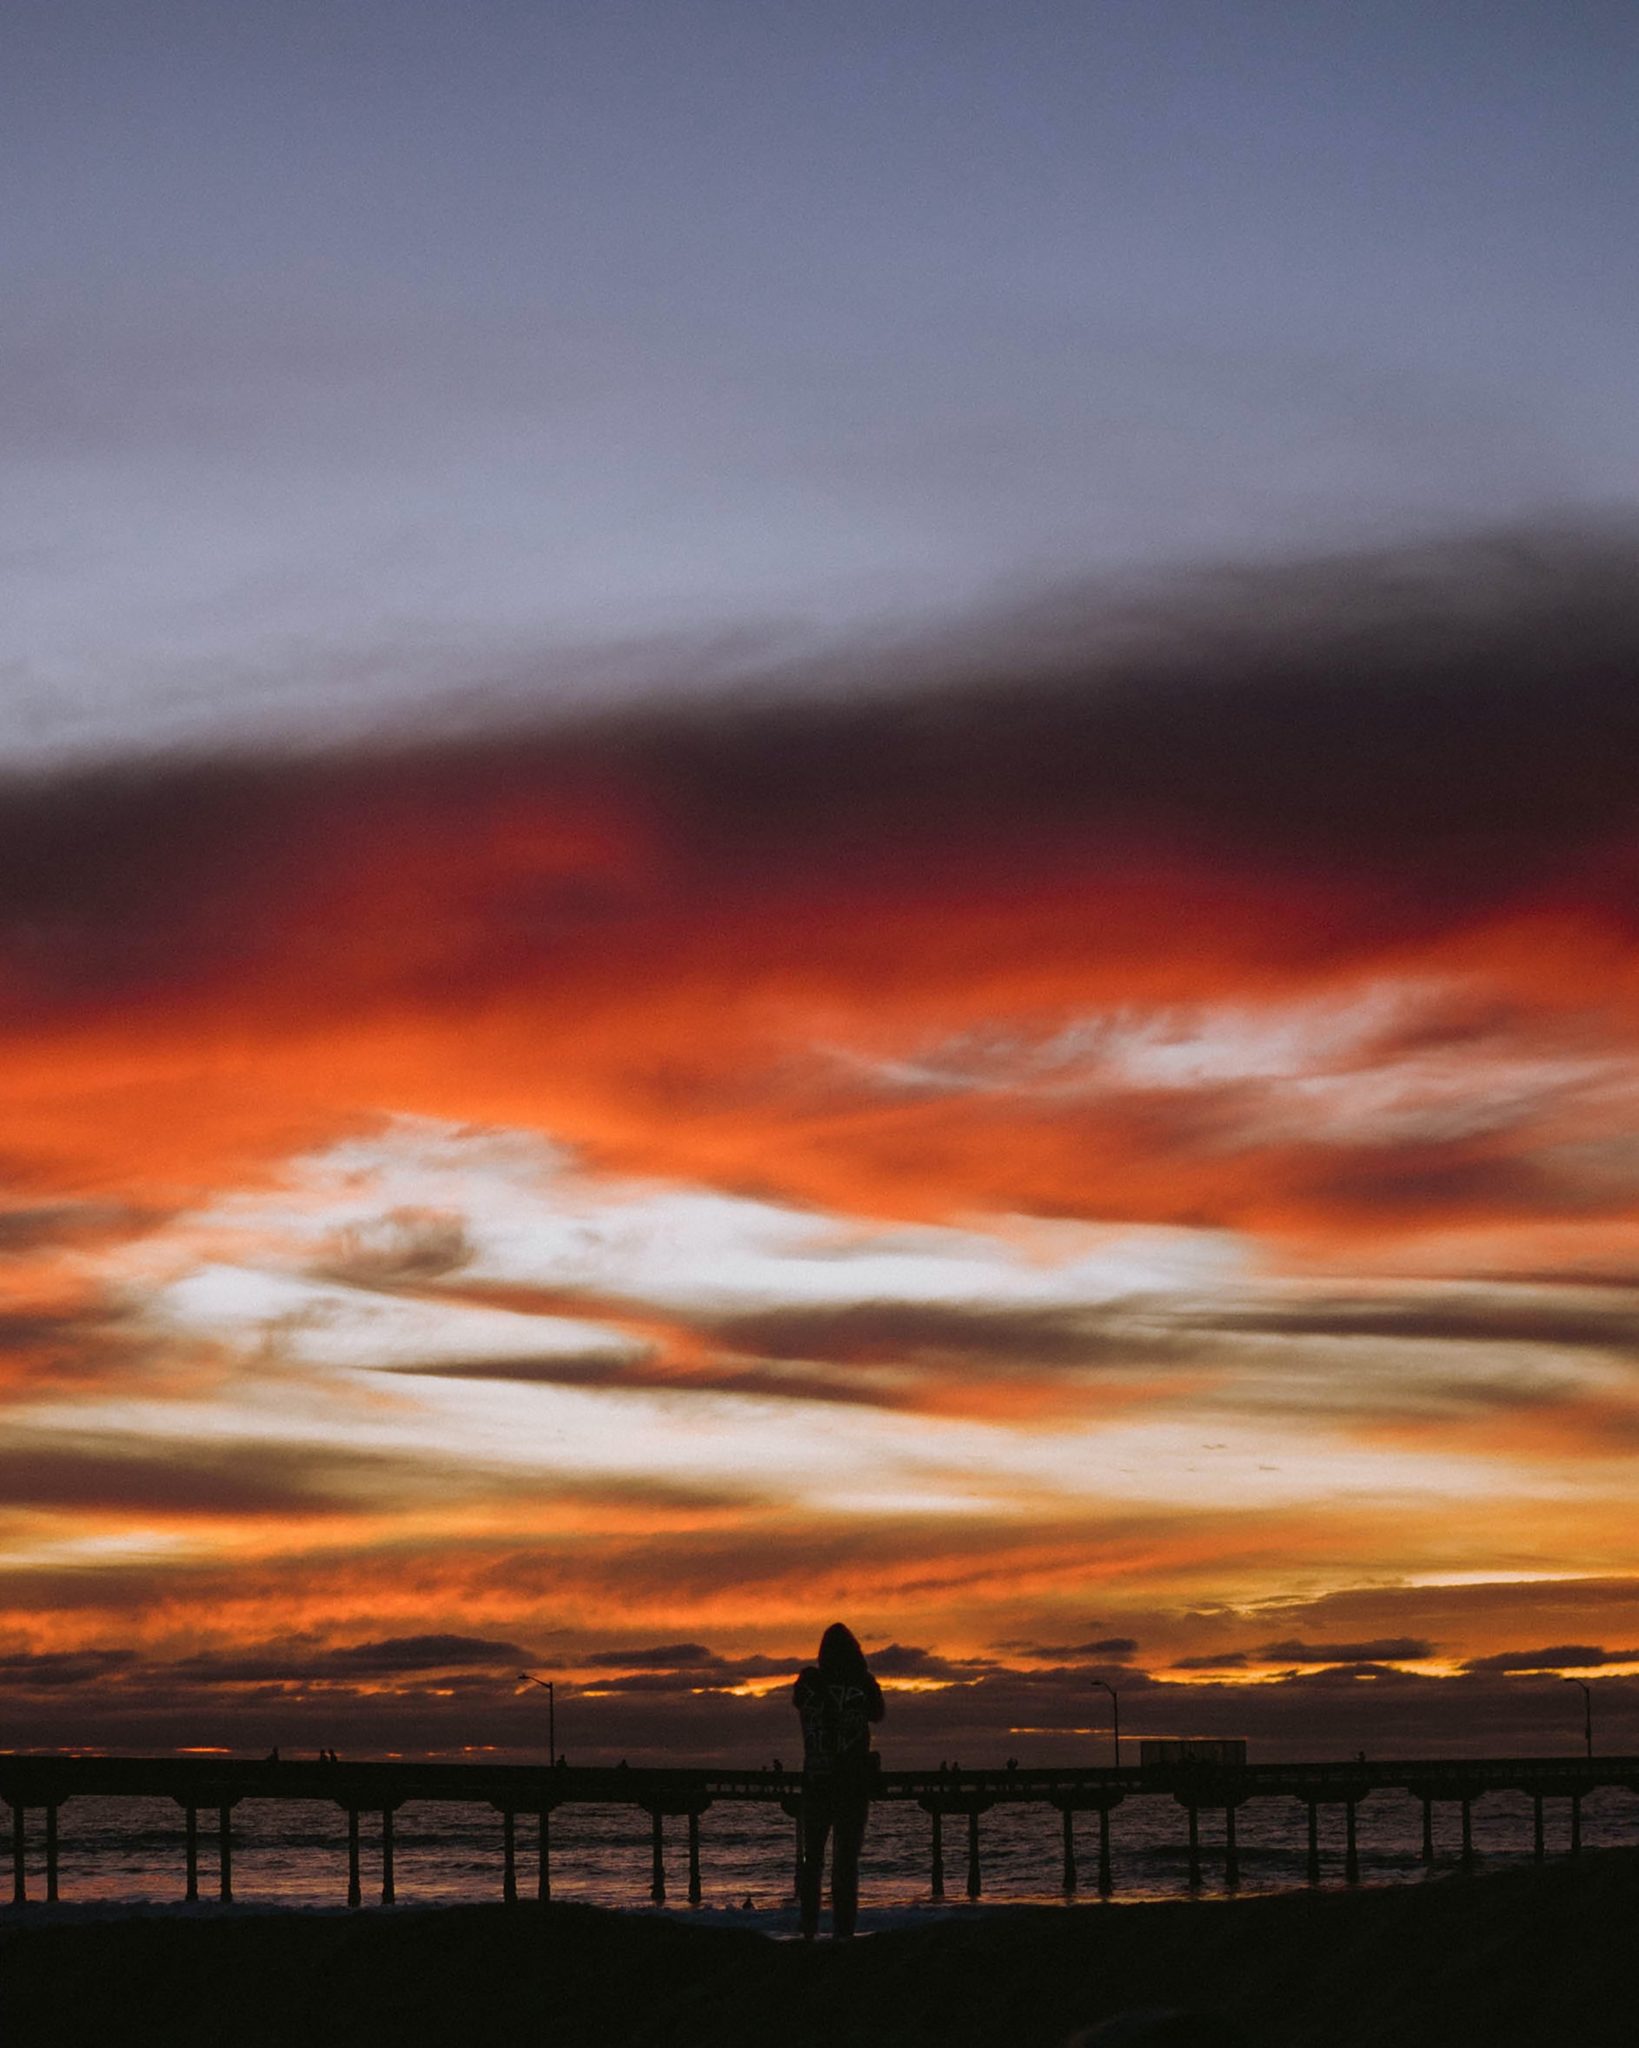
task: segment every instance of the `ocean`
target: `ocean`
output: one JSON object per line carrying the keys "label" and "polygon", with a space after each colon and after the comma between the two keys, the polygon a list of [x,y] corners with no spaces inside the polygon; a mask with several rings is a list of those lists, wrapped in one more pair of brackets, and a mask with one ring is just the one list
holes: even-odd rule
{"label": "ocean", "polygon": [[[59,1812],[60,1897],[64,1905],[161,1906],[182,1900],[186,1845],[181,1809],[164,1800],[85,1798],[67,1801]],[[233,1811],[233,1890],[236,1907],[344,1907],[347,1879],[346,1816],[325,1801],[244,1801]],[[793,1916],[793,1823],[775,1806],[724,1801],[701,1816],[701,1910],[788,1932]],[[502,1819],[489,1807],[408,1802],[394,1816],[396,1898],[404,1906],[498,1901],[502,1895]],[[551,1896],[616,1908],[651,1910],[652,1849],[649,1816],[631,1807],[562,1807],[551,1820]],[[1047,1805],[994,1807],[979,1823],[984,1905],[1062,1901],[1061,1817]],[[1111,1815],[1112,1871],[1116,1903],[1187,1895],[1186,1816],[1170,1797],[1131,1798]],[[872,1809],[861,1878],[866,1920],[930,1910],[930,1819],[912,1803],[878,1802]],[[1303,1888],[1307,1853],[1306,1812],[1296,1799],[1253,1799],[1238,1811],[1237,1842],[1242,1895]],[[1380,1792],[1359,1803],[1356,1834],[1362,1883],[1422,1883],[1420,1804],[1398,1793]],[[1532,1803],[1524,1795],[1497,1793],[1474,1803],[1473,1843],[1480,1868],[1529,1861],[1533,1852]],[[1639,1801],[1609,1789],[1583,1799],[1581,1840],[1588,1849],[1639,1843]],[[943,1830],[947,1905],[966,1910],[967,1822],[947,1817]],[[667,1911],[688,1915],[686,1822],[666,1821]],[[1097,1905],[1097,1815],[1076,1817],[1081,1905]],[[1321,1808],[1322,1884],[1343,1883],[1343,1811]],[[1222,1814],[1202,1813],[1203,1894],[1223,1892]],[[365,1905],[380,1897],[380,1816],[365,1815],[361,1860]],[[31,1900],[44,1899],[44,1817],[30,1810],[25,1856]],[[200,1813],[199,1890],[206,1903],[217,1891],[215,1814]],[[534,1897],[536,1868],[534,1821],[518,1817],[517,1874],[520,1898]],[[1436,1807],[1436,1873],[1454,1867],[1459,1850],[1457,1809]],[[1546,1851],[1557,1856],[1569,1848],[1568,1802],[1550,1799],[1546,1809]]]}

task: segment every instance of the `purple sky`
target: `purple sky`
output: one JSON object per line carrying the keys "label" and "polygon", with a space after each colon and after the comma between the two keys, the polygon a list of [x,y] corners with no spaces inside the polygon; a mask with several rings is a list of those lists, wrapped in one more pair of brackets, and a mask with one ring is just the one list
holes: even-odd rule
{"label": "purple sky", "polygon": [[925,616],[1050,575],[1387,539],[1633,498],[1639,459],[1632,391],[1635,17],[1616,4],[1260,5],[1207,0],[828,5],[319,0],[230,8],[199,0],[12,0],[0,30],[5,230],[4,746],[14,754],[121,750],[224,727],[297,732],[469,691],[599,691],[654,672],[655,646],[802,641]]}

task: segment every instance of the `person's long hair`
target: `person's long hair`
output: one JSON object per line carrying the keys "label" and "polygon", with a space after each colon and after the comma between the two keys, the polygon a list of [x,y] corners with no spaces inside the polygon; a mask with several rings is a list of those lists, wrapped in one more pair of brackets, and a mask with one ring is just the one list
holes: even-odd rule
{"label": "person's long hair", "polygon": [[846,1625],[837,1622],[830,1625],[822,1636],[816,1661],[819,1669],[826,1677],[838,1680],[860,1680],[869,1674],[866,1660],[858,1640]]}

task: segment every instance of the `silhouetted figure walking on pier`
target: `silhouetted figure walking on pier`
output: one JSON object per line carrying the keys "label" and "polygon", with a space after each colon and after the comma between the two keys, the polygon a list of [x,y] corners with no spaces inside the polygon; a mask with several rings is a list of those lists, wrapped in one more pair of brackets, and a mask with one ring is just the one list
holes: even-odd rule
{"label": "silhouetted figure walking on pier", "polygon": [[793,1700],[801,1718],[804,1743],[802,1810],[803,1852],[799,1899],[803,1935],[810,1940],[817,1933],[827,1838],[832,1842],[833,1937],[846,1940],[854,1933],[858,1906],[859,1861],[868,1812],[871,1774],[878,1764],[871,1748],[870,1725],[884,1718],[882,1693],[851,1630],[837,1622],[824,1631],[816,1664],[805,1668],[794,1687]]}

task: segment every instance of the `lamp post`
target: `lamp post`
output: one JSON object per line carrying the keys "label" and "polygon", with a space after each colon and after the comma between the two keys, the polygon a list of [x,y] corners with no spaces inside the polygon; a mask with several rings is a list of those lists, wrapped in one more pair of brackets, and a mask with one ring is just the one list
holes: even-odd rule
{"label": "lamp post", "polygon": [[548,1692],[549,1738],[549,1763],[555,1765],[557,1757],[555,1734],[555,1691],[553,1682],[539,1678],[527,1673],[520,1672],[518,1676],[521,1681],[540,1687]]}
{"label": "lamp post", "polygon": [[1591,1689],[1588,1683],[1579,1679],[1569,1678],[1564,1681],[1580,1686],[1584,1696],[1584,1729],[1586,1754],[1590,1759],[1593,1755],[1593,1743],[1591,1717]]}
{"label": "lamp post", "polygon": [[1116,1768],[1120,1769],[1120,1750],[1119,1705],[1116,1689],[1108,1681],[1093,1679],[1092,1685],[1107,1692],[1112,1700],[1112,1716],[1114,1759]]}

